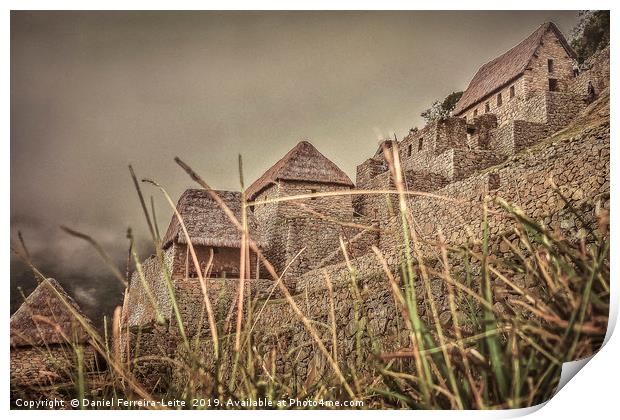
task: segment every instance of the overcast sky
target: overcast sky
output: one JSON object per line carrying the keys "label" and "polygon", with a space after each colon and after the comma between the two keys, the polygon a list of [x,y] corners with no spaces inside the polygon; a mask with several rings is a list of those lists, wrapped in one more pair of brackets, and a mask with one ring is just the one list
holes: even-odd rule
{"label": "overcast sky", "polygon": [[[21,229],[36,262],[68,288],[92,316],[120,302],[120,289],[87,245],[59,231],[61,223],[93,235],[121,262],[127,251],[125,233],[129,225],[143,238],[147,229],[126,166],[132,162],[140,177],[152,177],[167,187],[175,200],[185,188],[195,186],[172,160],[177,155],[186,160],[217,189],[238,189],[237,156],[241,152],[248,184],[304,137],[355,179],[355,166],[376,151],[377,138],[395,133],[401,138],[411,127],[423,125],[419,114],[435,99],[465,88],[478,67],[518,43],[544,22],[552,19],[568,37],[577,19],[577,12],[512,12],[108,12],[11,12],[11,232]],[[17,300],[16,285],[32,286],[31,275],[12,258],[11,282],[13,310]],[[145,189],[156,197],[162,231],[172,214],[155,189]]]}

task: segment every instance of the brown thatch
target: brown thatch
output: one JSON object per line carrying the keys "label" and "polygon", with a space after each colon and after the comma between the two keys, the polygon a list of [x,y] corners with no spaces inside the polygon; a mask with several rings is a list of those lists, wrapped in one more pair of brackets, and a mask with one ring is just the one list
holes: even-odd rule
{"label": "brown thatch", "polygon": [[[63,335],[73,342],[84,343],[88,341],[88,334],[76,318],[75,313],[91,325],[90,320],[83,314],[77,304],[54,279],[50,278],[40,283],[11,317],[10,322],[10,339],[11,345],[16,347],[49,345],[67,343]],[[58,295],[58,293],[73,310],[72,312]]]}
{"label": "brown thatch", "polygon": [[[198,189],[188,189],[182,195],[177,204],[177,208],[188,231],[192,244],[197,245],[217,247],[228,247],[239,248],[241,244],[241,236],[239,232],[219,205],[212,198],[206,190]],[[163,248],[167,248],[174,240],[178,243],[187,243],[186,238],[176,216],[173,215],[167,231],[163,239]],[[233,212],[237,218],[241,221],[241,193],[232,191],[215,191]],[[256,228],[256,222],[251,211],[247,213],[250,236],[260,245],[261,241]]]}
{"label": "brown thatch", "polygon": [[247,192],[248,198],[253,200],[262,190],[279,180],[302,181],[342,185],[346,186],[353,187],[354,185],[348,176],[335,164],[318,151],[312,144],[307,141],[301,141],[269,169],[248,188]]}
{"label": "brown thatch", "polygon": [[482,66],[475,75],[453,111],[453,115],[458,115],[469,109],[473,105],[484,99],[499,89],[506,86],[524,73],[542,41],[543,35],[552,30],[570,57],[576,57],[574,52],[559,29],[551,21],[542,25],[529,36],[516,46],[500,56]]}

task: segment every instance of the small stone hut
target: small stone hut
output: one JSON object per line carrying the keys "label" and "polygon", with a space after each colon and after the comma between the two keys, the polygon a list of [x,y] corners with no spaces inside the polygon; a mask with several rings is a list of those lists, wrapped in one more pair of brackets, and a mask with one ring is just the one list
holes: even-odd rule
{"label": "small stone hut", "polygon": [[[224,211],[206,190],[198,189],[187,189],[178,200],[177,209],[183,220],[200,264],[203,275],[210,278],[239,278],[241,235]],[[177,218],[174,214],[162,242],[163,251],[172,253],[172,279],[198,277],[191,255],[187,252],[187,239]],[[232,191],[214,191],[233,212],[239,221],[241,219],[241,193]],[[260,245],[261,241],[257,230],[256,221],[252,212],[248,211],[247,218],[250,237]],[[251,273],[256,274],[256,255],[251,251],[250,256]],[[206,270],[212,253],[212,263],[210,270]]]}
{"label": "small stone hut", "polygon": [[77,304],[54,279],[46,279],[39,284],[10,318],[10,368],[11,398],[38,398],[51,395],[42,389],[53,385],[59,387],[66,386],[71,387],[76,377],[76,369],[79,351],[83,356],[83,366],[86,374],[95,372],[98,366],[103,367],[97,359],[94,348],[89,344],[89,337],[86,330],[76,317],[80,317],[91,326],[91,321],[83,314]]}
{"label": "small stone hut", "polygon": [[[260,203],[267,200],[309,194],[341,192],[345,193],[355,186],[349,177],[334,163],[318,151],[310,142],[302,140],[251,185],[246,192],[249,199],[255,201],[254,214],[262,237],[266,244],[265,255],[280,274],[287,268],[285,278],[295,276],[312,268],[339,247],[339,238],[342,233],[337,221],[351,221],[353,217],[353,209],[351,196],[346,194],[340,195],[310,197],[298,200]],[[303,255],[294,258],[303,247]]]}

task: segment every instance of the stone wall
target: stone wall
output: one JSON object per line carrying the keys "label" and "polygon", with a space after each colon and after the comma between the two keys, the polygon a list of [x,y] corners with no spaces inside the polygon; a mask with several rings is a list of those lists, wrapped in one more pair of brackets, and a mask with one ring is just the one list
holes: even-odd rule
{"label": "stone wall", "polygon": [[[272,222],[277,219],[278,210],[280,203],[260,203],[264,201],[277,198],[280,194],[280,184],[271,184],[263,190],[259,196],[254,200],[258,203],[249,209],[254,213],[254,215],[257,225],[257,229],[259,232],[263,241],[268,244],[274,243],[274,247],[282,245],[277,242],[281,239],[277,237],[277,230]],[[262,251],[269,253],[268,247]]]}
{"label": "stone wall", "polygon": [[[530,98],[528,94],[528,86],[524,77],[519,77],[511,83],[493,92],[491,96],[480,101],[459,115],[465,117],[468,122],[472,122],[477,118],[489,114],[495,115],[499,124],[518,118],[523,118],[526,108],[526,104]],[[502,98],[502,106],[497,106],[497,100],[499,94]],[[486,107],[488,103],[488,112]]]}
{"label": "stone wall", "polygon": [[491,147],[497,155],[506,157],[513,155],[519,151],[534,144],[545,137],[548,131],[547,124],[520,120],[515,120],[502,126],[497,129]]}
{"label": "stone wall", "polygon": [[[338,222],[350,222],[353,218],[353,207],[351,195],[346,193],[350,187],[334,184],[286,181],[279,181],[277,185],[271,187],[257,196],[254,213],[266,244],[264,254],[273,265],[278,273],[282,273],[293,258],[302,248],[306,246],[306,252],[289,266],[286,272],[286,282],[290,281],[313,264],[323,259],[334,250],[338,248],[341,229]],[[273,203],[259,204],[265,197],[276,198],[323,192],[342,192],[342,195],[311,198]],[[266,278],[267,272],[262,270],[261,275]]]}
{"label": "stone wall", "polygon": [[[489,115],[476,119],[474,124],[467,124],[464,119],[452,117],[432,122],[421,130],[411,131],[398,145],[399,151],[407,185],[410,189],[420,191],[433,191],[443,187],[449,183],[463,178],[475,172],[500,162],[500,158],[489,148],[495,135],[495,117]],[[375,158],[358,166],[358,189],[393,189],[394,185],[384,163]],[[384,204],[385,200],[380,197],[356,197],[354,204],[357,213],[372,217],[387,215],[379,208],[386,208]],[[381,173],[376,168],[385,169]],[[475,133],[473,139],[470,132]]]}
{"label": "stone wall", "polygon": [[452,165],[453,171],[451,178],[454,181],[463,179],[478,171],[497,164],[503,160],[492,151],[486,150],[453,149]]}
{"label": "stone wall", "polygon": [[610,46],[596,53],[582,64],[580,73],[574,80],[570,87],[570,91],[587,98],[589,94],[588,85],[591,84],[594,91],[594,98],[589,98],[591,100],[599,96],[605,89],[609,87],[610,75]]}
{"label": "stone wall", "polygon": [[436,120],[429,123],[422,129],[415,131],[411,131],[399,142],[399,146],[403,167],[410,169],[432,168],[432,161],[433,157],[453,148],[461,148],[467,146],[467,124],[464,119],[456,117],[447,117],[447,118]]}
{"label": "stone wall", "polygon": [[[466,175],[465,163],[459,167],[458,159],[464,158],[468,160],[467,164],[472,168],[480,169],[497,160],[488,152],[470,152],[471,146],[471,136],[468,132],[468,125],[463,118],[451,117],[429,123],[424,129],[414,132],[410,132],[399,144],[402,166],[411,184],[412,189],[418,189],[424,191],[431,191],[442,187],[447,183]],[[474,149],[482,150],[479,146]]]}
{"label": "stone wall", "polygon": [[[365,194],[355,196],[354,201],[354,208],[356,213],[378,221],[384,223],[393,215],[396,204],[396,199],[394,195],[388,194]],[[363,187],[357,187],[366,190],[378,190],[391,191],[395,188],[393,180],[389,171],[381,173],[365,183]]]}
{"label": "stone wall", "polygon": [[[203,292],[197,279],[189,279],[175,283],[175,293],[177,297],[177,302],[185,332],[189,338],[202,334],[209,335],[208,320]],[[232,322],[236,319],[236,305],[239,289],[239,279],[208,279],[207,284],[208,294],[216,320],[221,328],[227,321]],[[265,299],[270,296],[275,299],[283,297],[273,281],[268,279],[246,279],[244,290],[245,299]],[[177,335],[179,330],[177,319],[173,317],[168,328],[168,334]],[[230,325],[234,328],[234,323]]]}
{"label": "stone wall", "polygon": [[293,289],[295,280],[303,273],[316,267],[327,257],[334,252],[338,253],[340,249],[340,237],[343,236],[343,227],[340,225],[312,217],[300,217],[287,220],[286,245],[284,259],[287,262],[285,276],[285,283],[289,288]]}
{"label": "stone wall", "polygon": [[449,117],[436,122],[435,123],[435,129],[436,133],[435,138],[435,146],[434,151],[435,155],[439,154],[450,149],[466,147],[467,141],[467,124],[465,120],[461,118]]}
{"label": "stone wall", "polygon": [[[527,86],[527,91],[533,94],[543,91],[549,91],[549,79],[552,78],[557,80],[559,92],[567,92],[574,75],[573,70],[575,62],[568,54],[555,34],[551,30],[543,36],[542,43],[531,60],[525,73]],[[553,70],[549,72],[547,59],[553,59]]]}
{"label": "stone wall", "polygon": [[[344,245],[348,255],[351,258],[355,258],[371,251],[372,246],[378,246],[380,239],[380,230],[379,226],[380,220],[363,217],[356,217],[352,222],[357,226],[347,226],[342,229],[342,236]],[[334,250],[326,257],[314,266],[316,267],[323,267],[341,262],[345,260],[341,247]]]}
{"label": "stone wall", "polygon": [[373,157],[368,159],[364,162],[357,166],[356,173],[356,185],[358,189],[365,189],[369,188],[373,178],[380,174],[388,171],[388,167],[385,159],[377,158]]}
{"label": "stone wall", "polygon": [[[160,313],[167,319],[169,319],[172,311],[170,303],[169,295],[163,270],[156,256],[154,254],[142,262],[142,267],[147,287],[146,289],[136,269],[133,273],[130,280],[126,305],[124,305],[124,310],[123,317],[128,326],[132,327],[151,324],[155,319],[155,309],[148,296],[147,290],[150,290],[153,296]],[[165,264],[169,272],[172,268],[175,254],[173,249],[178,245],[174,244],[164,251],[163,256]]]}
{"label": "stone wall", "polygon": [[[344,194],[339,196],[318,197],[314,198],[284,202],[280,204],[278,217],[285,218],[305,217],[312,212],[318,213],[324,216],[339,218],[343,220],[350,220],[352,216],[352,212],[351,195]],[[282,181],[280,187],[280,197],[293,196],[304,194],[330,192],[346,192],[350,190],[349,187],[333,184],[301,182]]]}
{"label": "stone wall", "polygon": [[[412,201],[411,208],[422,238],[432,240],[439,226],[451,243],[459,244],[475,238],[480,239],[482,218],[481,213],[482,198],[490,192],[519,206],[528,214],[543,221],[552,227],[559,226],[564,203],[558,199],[549,186],[550,176],[575,203],[577,207],[585,200],[595,200],[609,193],[609,124],[586,130],[575,137],[559,135],[527,151],[517,155],[483,173],[449,185],[435,193],[448,199],[417,197]],[[508,231],[511,227],[504,216],[491,216],[489,220],[492,234]],[[391,244],[382,241],[382,248],[390,248]]]}
{"label": "stone wall", "polygon": [[444,186],[448,183],[448,179],[443,175],[436,173],[431,173],[423,171],[406,170],[404,178],[405,178],[406,187],[410,190],[415,191],[429,192],[435,190]]}
{"label": "stone wall", "polygon": [[[411,170],[423,172],[437,172],[442,170],[438,168],[436,154],[434,153],[434,149],[423,149],[412,152],[412,156],[408,154],[409,147],[405,141],[410,141],[409,135],[400,143],[399,148],[401,155],[401,164],[405,170]],[[444,151],[445,154],[448,151]]]}
{"label": "stone wall", "polygon": [[[132,371],[147,389],[165,389],[170,383],[175,365],[169,362],[169,358],[176,358],[178,347],[184,345],[181,333],[181,329],[189,340],[199,337],[210,337],[210,332],[205,300],[199,280],[195,278],[176,280],[173,285],[173,289],[181,323],[180,325],[173,311],[162,325],[152,322],[130,326],[122,332],[121,353],[124,360],[133,360]],[[219,330],[229,334],[235,328],[239,279],[206,279],[207,291]],[[272,280],[256,279],[246,279],[244,290],[244,300],[263,299],[271,298],[278,299],[283,297]],[[144,308],[135,308],[142,313]]]}
{"label": "stone wall", "polygon": [[540,140],[565,127],[577,116],[583,111],[586,105],[583,97],[571,92],[540,92],[531,95],[528,101],[523,104],[524,115],[529,116],[529,119],[517,119],[505,121],[501,126],[490,132],[488,147],[497,155],[504,157],[512,155],[524,149],[533,145]]}
{"label": "stone wall", "polygon": [[489,149],[490,145],[494,142],[495,133],[498,125],[497,122],[497,116],[493,114],[486,114],[474,118],[470,121],[467,127],[467,143],[470,149]]}
{"label": "stone wall", "polygon": [[409,132],[399,143],[399,147],[401,151],[403,165],[407,161],[416,162],[416,166],[423,166],[426,161],[435,154],[437,134],[437,127],[438,121],[432,121],[427,124],[421,129]]}
{"label": "stone wall", "polygon": [[573,92],[547,92],[545,96],[546,104],[545,103],[547,120],[545,121],[548,126],[548,133],[550,134],[566,126],[585,109],[586,105],[584,96],[572,93]]}
{"label": "stone wall", "polygon": [[[376,271],[365,270],[363,283],[359,282],[357,292],[352,284],[350,276],[341,263],[304,274],[300,280],[304,286],[298,285],[293,299],[308,318],[312,320],[328,350],[335,353],[342,369],[346,371],[348,366],[357,365],[366,370],[372,365],[366,362],[373,346],[377,350],[393,351],[407,343],[402,318],[396,311],[391,294],[377,264],[373,264]],[[256,300],[255,321],[253,344],[259,355],[268,360],[274,354],[277,376],[284,377],[296,377],[301,382],[305,381],[311,368],[320,373],[328,368],[325,359],[286,299]],[[201,337],[198,352],[203,354],[208,368],[212,360],[212,342],[206,331]],[[335,308],[335,320],[329,317],[331,300],[325,284],[326,275],[333,283],[333,301]],[[183,372],[177,371],[176,382],[182,384],[186,382]],[[336,346],[333,341],[332,327],[335,323]],[[311,287],[306,288],[306,279],[313,279]],[[230,367],[233,361],[224,359],[223,364]],[[183,348],[178,347],[179,354],[184,354]],[[355,301],[362,302],[360,307],[356,307]],[[358,340],[357,333],[361,325],[360,334]],[[362,261],[371,261],[367,257]],[[224,374],[230,370],[225,368]]]}

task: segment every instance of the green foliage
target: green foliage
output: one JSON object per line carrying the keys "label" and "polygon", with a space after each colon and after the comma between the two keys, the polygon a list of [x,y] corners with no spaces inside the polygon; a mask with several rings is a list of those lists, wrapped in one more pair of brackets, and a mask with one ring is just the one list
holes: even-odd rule
{"label": "green foliage", "polygon": [[600,11],[588,11],[580,12],[580,18],[578,23],[573,30],[572,35],[571,45],[577,55],[578,62],[582,63],[598,51],[609,45],[610,39],[610,13],[607,9]]}
{"label": "green foliage", "polygon": [[447,96],[441,101],[438,100],[434,101],[430,108],[427,109],[420,114],[427,122],[433,121],[437,119],[442,119],[448,117],[460,99],[463,93],[461,90],[457,92],[453,92]]}
{"label": "green foliage", "polygon": [[457,92],[453,92],[450,94],[445,98],[444,99],[442,103],[442,108],[447,111],[450,112],[453,110],[463,94],[462,90]]}

